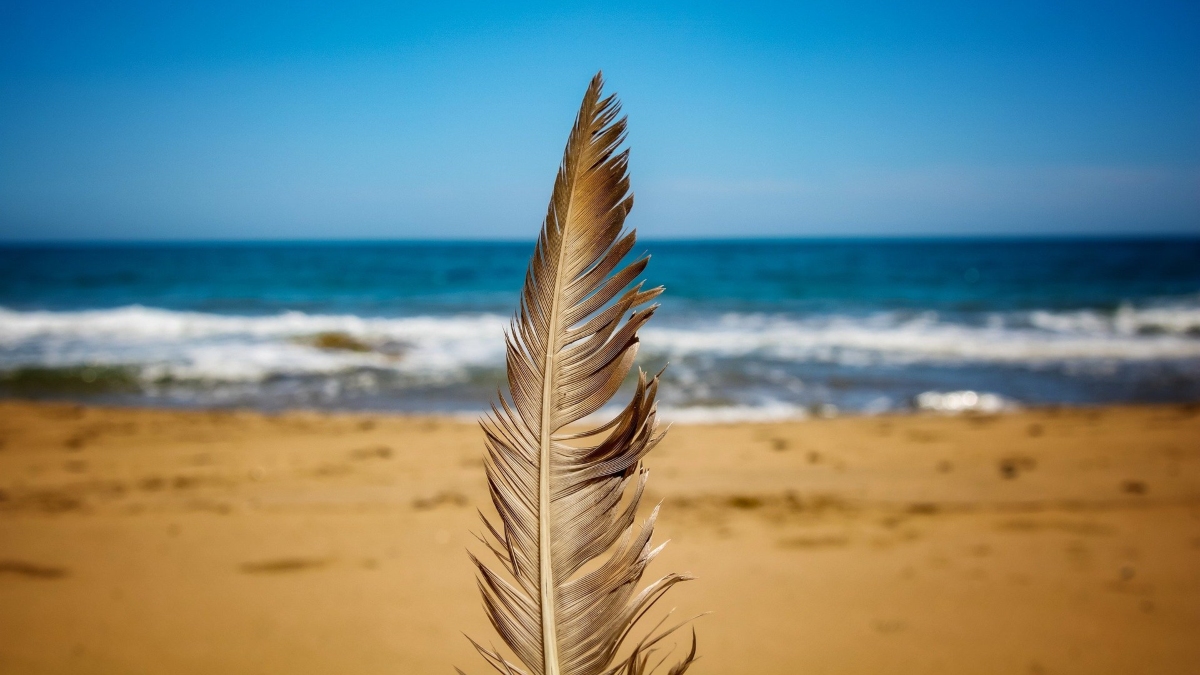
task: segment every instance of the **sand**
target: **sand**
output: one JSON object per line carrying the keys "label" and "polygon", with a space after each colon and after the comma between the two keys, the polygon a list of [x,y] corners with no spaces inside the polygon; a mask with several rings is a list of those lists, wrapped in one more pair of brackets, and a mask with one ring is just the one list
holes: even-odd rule
{"label": "sand", "polygon": [[[667,596],[682,616],[711,610],[695,624],[702,656],[694,673],[1195,673],[1200,667],[1200,406],[1039,410],[984,417],[894,416],[760,424],[676,426],[650,460],[650,500],[664,503],[657,539],[672,541],[651,572],[688,571],[700,577]],[[465,551],[478,527],[475,508],[487,506],[481,466],[481,434],[472,423],[448,419],[368,415],[130,410],[9,402],[0,405],[0,673],[417,673],[488,672],[462,633],[493,643]]]}

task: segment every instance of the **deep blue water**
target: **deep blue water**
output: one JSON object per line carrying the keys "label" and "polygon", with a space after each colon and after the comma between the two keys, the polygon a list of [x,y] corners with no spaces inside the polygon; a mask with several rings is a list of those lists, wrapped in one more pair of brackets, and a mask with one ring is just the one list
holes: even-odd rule
{"label": "deep blue water", "polygon": [[[824,312],[923,309],[960,312],[1033,309],[1115,309],[1120,303],[1192,295],[1200,291],[1200,239],[1062,239],[1000,240],[838,240],[691,242],[640,242],[638,250],[654,257],[646,278],[669,289],[664,302],[697,311],[771,311]],[[511,312],[528,260],[532,243],[346,243],[152,244],[0,247],[0,306],[18,310],[111,308],[134,304],[182,310],[239,314],[268,314],[285,310],[389,316],[467,311]]]}
{"label": "deep blue water", "polygon": [[[964,390],[992,393],[1013,404],[1200,400],[1200,239],[1000,239],[996,240],[852,240],[640,242],[637,251],[653,254],[646,279],[667,286],[659,315],[645,331],[644,360],[649,367],[670,360],[663,404],[680,409],[751,415],[837,408],[870,411],[912,408],[921,394]],[[480,408],[501,377],[500,331],[514,309],[531,243],[321,243],[0,246],[0,391],[17,396],[57,396],[125,403],[474,410]]]}

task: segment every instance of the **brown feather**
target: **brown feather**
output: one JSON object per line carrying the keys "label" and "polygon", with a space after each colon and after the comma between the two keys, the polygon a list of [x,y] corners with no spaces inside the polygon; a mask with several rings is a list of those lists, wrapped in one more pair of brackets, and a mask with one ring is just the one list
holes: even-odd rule
{"label": "brown feather", "polygon": [[[593,675],[646,672],[650,650],[666,633],[648,636],[620,660],[617,654],[634,624],[675,584],[690,577],[674,573],[634,595],[645,568],[661,549],[649,544],[658,509],[639,528],[634,518],[648,476],[640,460],[658,443],[655,396],[659,380],[640,371],[632,400],[611,421],[577,433],[564,433],[564,428],[598,411],[614,396],[632,368],[638,347],[637,331],[653,314],[658,305],[645,306],[663,291],[631,285],[648,263],[645,257],[620,267],[636,242],[634,232],[623,233],[624,221],[632,206],[627,170],[628,150],[618,152],[627,127],[614,97],[601,98],[602,78],[598,73],[590,84],[569,137],[544,223],[527,272],[519,309],[506,338],[509,393],[501,396],[483,425],[487,442],[486,473],[500,526],[487,522],[486,545],[499,561],[503,576],[475,558],[485,609],[494,628],[522,666],[472,641],[489,664],[505,675]],[[670,672],[680,675],[694,659],[694,650]],[[578,574],[592,560],[591,572]]]}

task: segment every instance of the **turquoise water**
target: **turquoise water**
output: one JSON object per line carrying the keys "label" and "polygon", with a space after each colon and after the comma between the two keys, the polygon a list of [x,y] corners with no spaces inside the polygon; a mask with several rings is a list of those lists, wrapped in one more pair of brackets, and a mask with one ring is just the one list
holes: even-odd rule
{"label": "turquoise water", "polygon": [[[643,332],[642,362],[649,368],[669,362],[662,404],[680,418],[765,417],[846,411],[878,412],[984,401],[992,406],[1200,400],[1200,239],[1087,240],[873,240],[642,242],[638,248],[653,255],[645,278],[667,287],[659,314]],[[0,248],[0,393],[9,396],[63,398],[125,404],[479,411],[504,377],[501,333],[514,307],[532,245],[525,243],[362,243],[29,246]],[[937,398],[949,392],[974,392],[974,397]]]}

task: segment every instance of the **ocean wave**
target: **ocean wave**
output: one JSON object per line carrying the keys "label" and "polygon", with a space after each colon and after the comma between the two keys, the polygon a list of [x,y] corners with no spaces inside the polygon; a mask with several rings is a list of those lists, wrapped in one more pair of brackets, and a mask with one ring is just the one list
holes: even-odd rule
{"label": "ocean wave", "polygon": [[1037,328],[1064,334],[1128,336],[1162,334],[1200,336],[1200,306],[1179,304],[1167,306],[1136,308],[1128,304],[1123,304],[1114,312],[1109,313],[1090,310],[1063,312],[1035,311],[1030,313],[1030,323]]}
{"label": "ocean wave", "polygon": [[[0,369],[91,365],[133,367],[147,380],[261,381],[276,376],[324,375],[360,370],[388,371],[428,382],[462,381],[474,369],[503,369],[505,316],[490,314],[381,318],[289,312],[268,316],[231,316],[133,306],[112,309],[65,312],[0,310]],[[963,364],[1038,365],[1086,361],[1137,362],[1200,358],[1200,341],[1194,333],[1200,324],[1200,307],[1121,308],[1114,313],[1042,311],[991,316],[973,324],[949,321],[932,312],[909,314],[883,312],[859,317],[836,315],[804,317],[764,314],[730,314],[648,327],[642,331],[643,353],[653,358],[678,361],[698,358],[753,359],[824,363],[853,367],[880,364]]]}
{"label": "ocean wave", "polygon": [[497,334],[509,323],[507,318],[492,314],[481,314],[446,317],[422,316],[395,318],[366,318],[353,315],[312,315],[295,311],[265,316],[239,316],[177,311],[132,305],[113,309],[58,312],[44,311],[21,312],[0,308],[0,345],[10,345],[24,340],[66,338],[109,339],[128,341],[183,340],[225,337],[286,338],[329,332],[343,332],[370,340],[405,340],[427,336],[452,340],[479,334],[480,330]]}
{"label": "ocean wave", "polygon": [[[728,314],[704,327],[647,327],[642,333],[647,349],[675,357],[698,354],[732,357],[760,356],[784,360],[827,362],[849,365],[940,363],[1040,364],[1085,360],[1136,361],[1200,358],[1200,341],[1185,330],[1152,334],[1137,331],[1103,330],[1048,330],[1036,322],[1049,323],[1048,316],[1070,321],[1069,317],[1047,312],[1033,313],[1033,317],[992,315],[982,326],[944,321],[933,311],[912,316],[886,312],[864,317],[825,316],[802,319],[775,315]],[[1187,326],[1188,316],[1176,317],[1167,310],[1161,310],[1160,325]],[[1146,313],[1144,320],[1157,315]]]}
{"label": "ocean wave", "polygon": [[[504,349],[501,337],[508,319],[492,314],[452,317],[365,318],[351,315],[310,315],[295,311],[271,316],[229,316],[131,306],[116,309],[69,312],[22,312],[0,309],[0,367],[98,365],[140,367],[144,379],[258,381],[274,376],[329,374],[360,369],[378,369],[435,379],[456,378],[472,367],[489,367],[502,362]],[[345,336],[351,345],[362,345],[362,349],[327,348],[319,337]]]}

